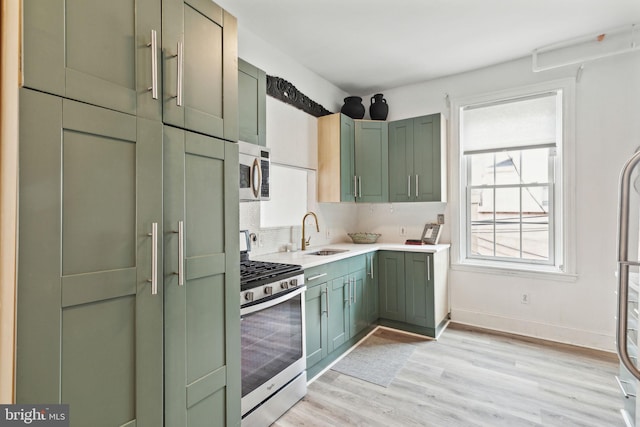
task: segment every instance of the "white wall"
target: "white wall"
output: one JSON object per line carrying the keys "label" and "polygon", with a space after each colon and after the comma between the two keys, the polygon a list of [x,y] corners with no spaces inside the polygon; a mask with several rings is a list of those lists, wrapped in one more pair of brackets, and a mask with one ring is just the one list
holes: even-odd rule
{"label": "white wall", "polygon": [[[450,273],[452,316],[454,320],[484,327],[613,351],[615,338],[615,311],[616,229],[617,181],[619,172],[624,162],[640,144],[640,56],[633,54],[586,64],[581,80],[576,86],[576,178],[575,185],[577,245],[576,258],[577,280],[565,281],[507,275],[486,274],[453,269]],[[444,98],[447,92],[452,98],[463,97],[551,80],[575,76],[576,67],[532,74],[530,58],[524,59],[420,84],[383,91],[390,106],[389,121],[437,112],[449,115]],[[394,228],[393,215],[370,216],[372,226]],[[425,207],[409,207],[402,220],[408,216],[425,217]],[[450,202],[445,210],[447,223],[451,221],[449,213],[461,208]],[[445,226],[442,241],[451,241],[450,226]],[[520,304],[522,293],[530,294],[530,305]],[[367,218],[365,209],[359,211],[359,218]],[[429,205],[427,212],[437,210]],[[455,160],[449,158],[450,168]]]}

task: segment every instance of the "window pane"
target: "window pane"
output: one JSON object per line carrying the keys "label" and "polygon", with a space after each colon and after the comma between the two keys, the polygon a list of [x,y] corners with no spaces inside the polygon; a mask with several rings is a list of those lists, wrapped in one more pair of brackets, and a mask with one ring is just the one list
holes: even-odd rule
{"label": "window pane", "polygon": [[495,202],[496,206],[495,210],[496,220],[496,256],[520,258],[520,188],[502,188],[495,190]]}
{"label": "window pane", "polygon": [[495,168],[496,176],[496,184],[520,184],[520,151],[513,151],[511,152],[501,152],[495,154],[496,158]]}
{"label": "window pane", "polygon": [[549,179],[549,159],[550,149],[546,148],[541,149],[523,150],[522,153],[522,182],[526,184],[535,183],[548,183]]}
{"label": "window pane", "polygon": [[470,249],[471,255],[478,256],[494,256],[494,233],[493,200],[493,190],[489,189],[476,189],[470,191],[470,222],[471,226],[470,235]]}
{"label": "window pane", "polygon": [[522,244],[523,250],[522,259],[528,259],[545,261],[549,259],[549,219],[548,210],[545,205],[545,210],[540,208],[536,209],[538,201],[534,203],[530,201],[540,195],[544,203],[548,203],[548,187],[523,187],[523,205],[532,207],[523,214],[523,229]]}
{"label": "window pane", "polygon": [[470,165],[470,184],[474,186],[479,185],[494,185],[494,172],[493,168],[495,155],[492,153],[485,153],[483,154],[469,155]]}

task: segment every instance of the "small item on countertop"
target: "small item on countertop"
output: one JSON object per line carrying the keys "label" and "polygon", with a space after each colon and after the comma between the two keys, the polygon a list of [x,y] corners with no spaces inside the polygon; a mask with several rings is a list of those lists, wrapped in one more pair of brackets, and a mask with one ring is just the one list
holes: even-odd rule
{"label": "small item on countertop", "polygon": [[435,223],[427,223],[424,228],[421,240],[426,244],[437,245],[439,240],[442,229],[442,225]]}
{"label": "small item on countertop", "polygon": [[381,234],[377,233],[358,232],[354,233],[348,233],[348,236],[352,239],[353,243],[360,244],[368,244],[375,243]]}
{"label": "small item on countertop", "polygon": [[418,239],[407,239],[405,242],[406,245],[423,245],[424,243],[422,240]]}

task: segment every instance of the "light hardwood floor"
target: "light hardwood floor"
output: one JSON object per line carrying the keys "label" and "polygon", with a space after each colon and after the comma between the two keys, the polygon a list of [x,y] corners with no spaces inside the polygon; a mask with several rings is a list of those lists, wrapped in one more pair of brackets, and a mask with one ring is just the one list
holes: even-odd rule
{"label": "light hardwood floor", "polygon": [[614,378],[618,370],[617,358],[613,354],[507,335],[451,324],[437,342],[379,328],[375,333],[385,337],[407,342],[415,346],[414,352],[389,386],[385,388],[330,370],[309,385],[308,395],[272,425],[277,427],[326,426],[492,426],[556,426],[560,427],[581,426],[603,427],[624,425],[620,414],[621,396]]}

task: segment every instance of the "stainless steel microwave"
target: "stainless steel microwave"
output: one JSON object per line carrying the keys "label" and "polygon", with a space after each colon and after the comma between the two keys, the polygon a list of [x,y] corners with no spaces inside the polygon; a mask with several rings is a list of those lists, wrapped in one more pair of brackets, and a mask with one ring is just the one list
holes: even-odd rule
{"label": "stainless steel microwave", "polygon": [[252,201],[269,200],[270,196],[269,187],[270,151],[268,148],[240,141],[239,143],[239,191],[240,201]]}

